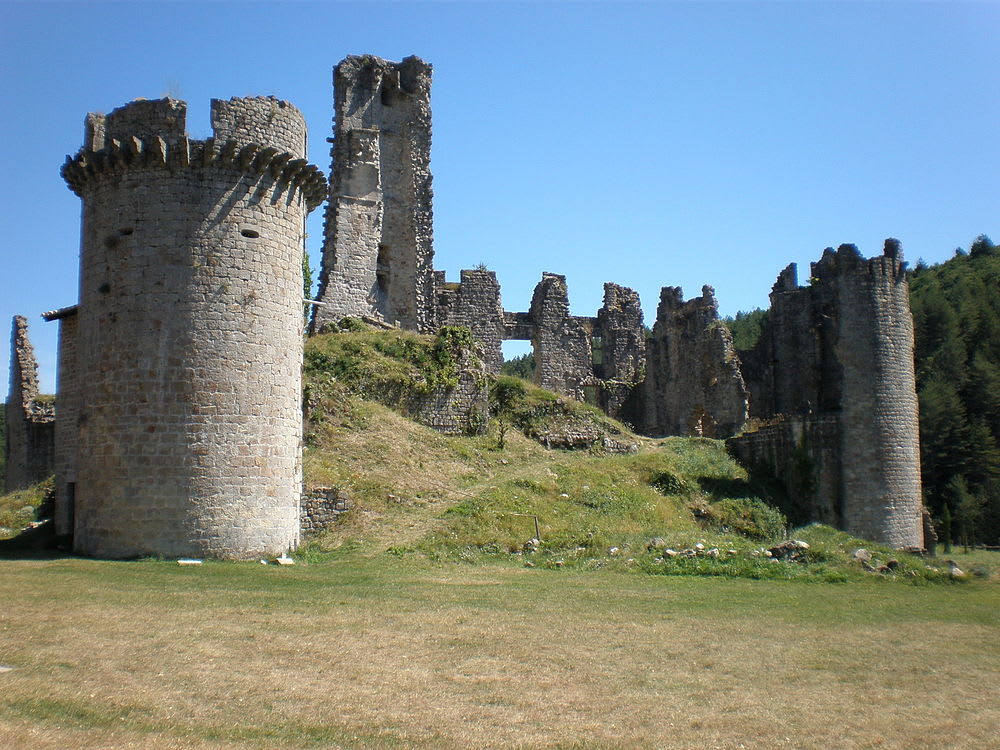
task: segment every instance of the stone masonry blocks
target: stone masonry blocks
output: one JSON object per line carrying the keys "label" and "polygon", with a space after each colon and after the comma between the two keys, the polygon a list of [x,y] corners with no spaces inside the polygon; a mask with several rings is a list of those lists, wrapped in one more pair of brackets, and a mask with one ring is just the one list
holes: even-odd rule
{"label": "stone masonry blocks", "polygon": [[[809,457],[814,472],[828,477],[812,483],[812,517],[829,518],[843,530],[896,547],[923,546],[918,415],[913,358],[913,329],[904,264],[898,240],[888,239],[881,256],[866,260],[852,244],[826,249],[818,262],[811,264],[809,287],[798,287],[794,265],[784,269],[772,291],[769,317],[756,348],[744,356],[753,388],[753,415],[806,426],[817,420],[836,419],[836,429],[827,428],[824,434],[837,437],[803,442],[792,437],[791,427],[778,424],[745,434],[730,441],[735,454],[770,467],[787,482],[793,459],[787,452],[795,450]],[[835,482],[828,479],[830,466],[837,466]]]}
{"label": "stone masonry blocks", "polygon": [[45,479],[52,474],[55,460],[55,413],[51,401],[40,398],[36,362],[32,345],[28,336],[28,321],[22,316],[15,316],[12,322],[10,387],[6,407],[6,436],[5,454],[7,458],[5,485],[6,492],[22,489]]}
{"label": "stone masonry blocks", "polygon": [[730,436],[742,428],[747,416],[748,396],[728,328],[720,322],[713,288],[704,286],[701,297],[684,302],[680,287],[663,287],[652,335],[647,345],[647,365],[641,421],[646,432],[655,435],[693,435],[717,438]]}
{"label": "stone masonry blocks", "polygon": [[[304,218],[325,183],[315,168],[304,164],[305,127],[296,109],[268,98],[213,103],[216,143],[190,141],[174,126],[159,134],[152,124],[184,107],[141,101],[110,114],[106,120],[107,132],[135,145],[121,149],[109,141],[104,152],[82,151],[63,171],[84,202],[81,259],[81,297],[77,315],[78,425],[75,484],[74,543],[77,551],[110,558],[150,554],[247,558],[281,553],[298,544],[301,479],[302,252]],[[135,137],[122,130],[123,122],[139,123]]]}
{"label": "stone masonry blocks", "polygon": [[319,297],[313,324],[314,331],[347,316],[370,317],[428,334],[436,330],[434,290],[431,175],[430,170],[431,124],[430,102],[431,66],[414,56],[397,63],[368,55],[347,57],[334,70],[335,114],[330,193],[327,209]]}

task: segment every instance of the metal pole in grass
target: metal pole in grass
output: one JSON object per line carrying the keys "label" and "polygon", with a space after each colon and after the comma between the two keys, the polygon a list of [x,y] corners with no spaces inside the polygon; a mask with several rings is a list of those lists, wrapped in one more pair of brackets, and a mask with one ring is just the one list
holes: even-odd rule
{"label": "metal pole in grass", "polygon": [[540,530],[538,519],[536,515],[520,513],[515,513],[511,512],[505,514],[520,517],[529,517],[533,518],[534,522],[535,533],[535,537],[540,543],[541,539]]}

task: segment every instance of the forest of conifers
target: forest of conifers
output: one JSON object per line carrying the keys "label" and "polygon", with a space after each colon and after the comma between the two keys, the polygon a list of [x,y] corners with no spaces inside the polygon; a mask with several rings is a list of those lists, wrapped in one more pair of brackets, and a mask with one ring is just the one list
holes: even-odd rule
{"label": "forest of conifers", "polygon": [[915,327],[915,361],[920,413],[921,456],[925,501],[938,523],[942,537],[993,545],[1000,543],[1000,249],[985,236],[980,236],[967,251],[959,249],[950,260],[930,267],[920,261],[910,273],[910,298]]}

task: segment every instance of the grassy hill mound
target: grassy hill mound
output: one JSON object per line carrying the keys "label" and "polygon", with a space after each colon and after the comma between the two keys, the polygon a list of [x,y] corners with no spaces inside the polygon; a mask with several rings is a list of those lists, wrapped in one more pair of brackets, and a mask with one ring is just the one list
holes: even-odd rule
{"label": "grassy hill mound", "polygon": [[[436,339],[403,332],[366,330],[316,337],[307,344],[306,366],[309,418],[304,464],[306,488],[335,487],[349,495],[352,508],[329,529],[312,537],[299,554],[306,560],[344,553],[409,555],[472,563],[487,562],[583,570],[616,567],[661,574],[700,574],[840,581],[869,575],[881,565],[882,575],[922,580],[945,577],[948,570],[820,526],[794,532],[808,546],[781,560],[767,551],[786,538],[786,520],[769,502],[769,488],[750,479],[745,470],[729,457],[719,440],[674,438],[654,440],[638,436],[594,409],[520,381],[502,416],[508,427],[502,441],[496,419],[484,435],[443,436],[407,418],[407,378],[416,389],[441,380]],[[628,454],[609,453],[605,439],[593,439],[588,450],[559,450],[545,435],[594,429],[614,443],[631,446]],[[873,557],[863,565],[852,553],[865,547]],[[510,386],[515,379],[503,377],[498,384]]]}

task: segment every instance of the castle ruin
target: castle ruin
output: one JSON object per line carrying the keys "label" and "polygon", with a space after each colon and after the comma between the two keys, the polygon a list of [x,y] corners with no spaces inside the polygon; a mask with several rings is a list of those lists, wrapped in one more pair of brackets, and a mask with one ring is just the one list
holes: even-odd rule
{"label": "castle ruin", "polygon": [[55,457],[55,410],[52,401],[40,397],[36,361],[33,348],[28,337],[28,320],[22,316],[15,316],[12,322],[10,381],[9,395],[5,407],[6,429],[6,443],[4,447],[6,459],[5,492],[19,490],[46,479],[52,473]]}
{"label": "castle ruin", "polygon": [[[446,325],[470,328],[488,373],[500,373],[503,340],[531,340],[538,384],[570,398],[589,401],[651,436],[690,435],[729,439],[730,449],[748,465],[774,473],[803,499],[802,520],[820,520],[896,547],[922,546],[917,419],[907,287],[899,244],[889,241],[882,256],[865,261],[851,245],[828,251],[812,270],[810,287],[798,288],[793,266],[778,278],[764,335],[751,352],[736,352],[709,286],[687,303],[678,287],[664,287],[652,331],[646,330],[637,293],[607,282],[602,307],[593,318],[571,315],[565,276],[543,272],[527,311],[505,311],[495,273],[484,269],[463,270],[457,283],[433,268],[430,65],[413,56],[397,63],[365,55],[345,58],[334,70],[335,110],[330,184],[305,158],[305,125],[295,107],[269,97],[212,102],[213,138],[196,142],[185,135],[183,101],[136,101],[107,115],[88,115],[84,148],[63,166],[63,177],[84,202],[80,304],[44,316],[60,323],[59,389],[54,444],[57,534],[71,534],[79,552],[109,557],[155,554],[246,558],[282,552],[298,544],[301,483],[302,252],[304,215],[327,198],[322,267],[310,330],[335,330],[342,318],[353,317],[427,333]],[[444,432],[460,428],[454,399],[443,394],[421,410],[420,420]],[[483,404],[469,384],[463,402]],[[13,386],[8,406],[27,403]],[[741,433],[751,414],[758,430]]]}
{"label": "castle ruin", "polygon": [[305,160],[306,130],[302,115],[288,103],[268,97],[212,101],[212,139],[192,141],[185,132],[186,103],[174,100],[136,101],[106,115],[88,115],[83,148],[63,165],[62,175],[83,202],[79,305],[45,315],[60,322],[56,523],[57,534],[72,534],[76,551],[102,557],[149,555],[247,558],[282,553],[298,544],[301,483],[302,268],[305,215],[326,197],[324,176]]}

